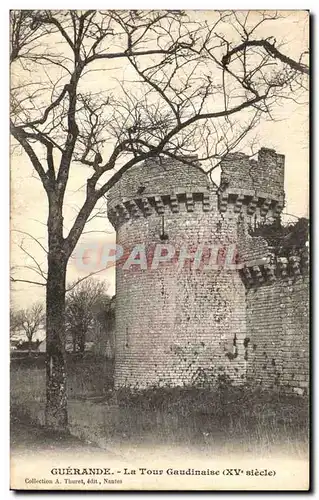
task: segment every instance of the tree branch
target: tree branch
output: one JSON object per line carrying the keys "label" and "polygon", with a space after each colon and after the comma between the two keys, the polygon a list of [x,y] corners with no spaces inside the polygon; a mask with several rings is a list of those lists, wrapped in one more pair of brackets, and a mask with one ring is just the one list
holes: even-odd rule
{"label": "tree branch", "polygon": [[301,73],[308,74],[309,76],[309,67],[301,63],[296,61],[280,52],[275,46],[275,45],[266,40],[247,40],[230,50],[223,56],[222,61],[223,66],[227,66],[231,61],[232,56],[239,52],[243,52],[247,47],[262,47],[274,58],[278,59],[282,62],[288,65],[293,69]]}
{"label": "tree branch", "polygon": [[14,283],[20,282],[32,284],[40,286],[47,286],[47,283],[42,283],[34,281],[22,279],[18,279],[11,277],[10,276],[10,281]]}
{"label": "tree branch", "polygon": [[163,49],[153,49],[155,50],[133,51],[129,51],[129,50],[121,52],[107,54],[107,53],[94,54],[86,59],[86,65],[96,60],[107,59],[126,58],[131,57],[148,56],[152,55],[169,54],[174,52],[174,49],[167,50]]}
{"label": "tree branch", "polygon": [[11,121],[11,132],[14,137],[21,145],[31,161],[33,166],[38,174],[47,193],[49,193],[49,180],[36,154],[31,146],[28,141],[28,134],[20,127],[16,127]]}

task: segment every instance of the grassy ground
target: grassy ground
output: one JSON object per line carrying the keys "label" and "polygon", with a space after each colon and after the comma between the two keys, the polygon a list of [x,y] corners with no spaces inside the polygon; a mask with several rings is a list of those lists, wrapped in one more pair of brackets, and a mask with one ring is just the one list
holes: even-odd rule
{"label": "grassy ground", "polygon": [[[189,449],[195,448],[231,453],[236,451],[263,456],[271,455],[280,450],[280,454],[303,458],[307,455],[308,445],[308,404],[306,398],[229,387],[225,386],[214,392],[207,389],[162,389],[145,391],[134,396],[124,391],[114,396],[112,392],[113,364],[102,358],[87,355],[82,359],[71,357],[67,360],[70,428],[72,433],[82,439],[103,447],[116,446],[149,446],[158,445],[185,446]],[[26,422],[30,420],[43,422],[45,390],[45,377],[43,361],[39,360],[35,363],[31,360],[23,362],[13,362],[11,366],[11,406],[13,418]]]}
{"label": "grassy ground", "polygon": [[77,438],[71,435],[68,436],[64,435],[50,435],[41,427],[33,425],[29,422],[22,422],[17,418],[12,417],[10,428],[10,440],[11,448],[17,451],[27,449],[35,454],[38,451],[50,451],[57,448],[64,451],[83,450],[87,451],[88,447],[92,452],[95,449],[90,447]]}
{"label": "grassy ground", "polygon": [[[104,396],[113,387],[113,362],[101,356],[97,356],[87,353],[82,357],[75,355],[69,354],[66,359],[67,365],[67,370],[68,386],[67,384],[68,396],[71,399],[75,399],[99,396]],[[35,357],[24,356],[23,358],[19,358],[11,359],[11,400],[13,404],[17,398],[20,403],[22,398],[38,401],[42,401],[45,397],[45,355],[42,354]]]}

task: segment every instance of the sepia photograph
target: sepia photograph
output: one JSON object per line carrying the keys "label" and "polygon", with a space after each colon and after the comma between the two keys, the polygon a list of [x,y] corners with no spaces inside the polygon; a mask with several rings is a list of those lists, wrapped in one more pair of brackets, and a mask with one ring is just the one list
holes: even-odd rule
{"label": "sepia photograph", "polygon": [[20,10],[8,12],[10,32],[10,421],[10,486],[11,490],[154,491],[308,491],[310,487],[310,434],[309,201],[309,142],[310,12],[305,10]]}

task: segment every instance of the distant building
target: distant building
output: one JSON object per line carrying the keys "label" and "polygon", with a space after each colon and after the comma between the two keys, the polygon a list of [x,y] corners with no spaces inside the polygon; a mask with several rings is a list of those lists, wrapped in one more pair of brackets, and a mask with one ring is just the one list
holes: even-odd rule
{"label": "distant building", "polygon": [[[39,345],[37,349],[37,352],[46,352],[46,339],[44,339]],[[94,348],[94,342],[86,342],[85,345],[85,352],[89,352],[93,350]],[[73,347],[72,343],[68,342],[65,348],[66,352],[73,352]]]}

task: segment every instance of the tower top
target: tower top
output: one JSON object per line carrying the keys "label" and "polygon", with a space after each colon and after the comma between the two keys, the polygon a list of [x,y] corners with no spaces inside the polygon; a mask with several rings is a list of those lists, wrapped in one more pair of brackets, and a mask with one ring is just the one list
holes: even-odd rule
{"label": "tower top", "polygon": [[258,153],[257,160],[251,159],[248,155],[241,153],[231,153],[225,156],[221,163],[221,185],[230,193],[237,194],[239,190],[244,194],[250,191],[256,196],[276,200],[282,199],[284,195],[284,167],[285,159],[284,155],[276,153],[274,149],[261,148]]}
{"label": "tower top", "polygon": [[219,188],[210,180],[208,175],[201,167],[196,155],[183,157],[183,161],[161,156],[148,159],[133,166],[125,172],[110,190],[108,194],[108,213],[109,219],[116,228],[122,221],[141,216],[149,216],[155,209],[160,215],[164,210],[164,205],[170,207],[172,211],[178,212],[180,204],[185,205],[188,211],[193,211],[194,201],[200,201],[204,211],[217,210],[221,212],[237,213],[243,211],[249,216],[255,214],[259,217],[271,216],[276,217],[280,214],[284,205],[284,156],[271,149],[261,147],[256,160],[243,153],[237,152],[226,155],[220,163],[221,171],[221,180]]}
{"label": "tower top", "polygon": [[217,190],[217,186],[211,182],[205,172],[201,167],[197,159],[197,155],[184,157],[185,163],[176,159],[164,157],[155,157],[135,165],[125,172],[116,184],[112,188],[109,192],[108,199],[108,204],[111,209],[120,203],[124,200],[132,200],[136,199],[190,192],[200,192],[204,191]]}
{"label": "tower top", "polygon": [[[132,167],[124,173],[117,183],[110,190],[108,196],[108,217],[112,224],[116,227],[125,220],[142,216],[147,216],[155,211],[159,214],[163,214],[166,207],[173,212],[177,213],[183,204],[189,212],[193,210],[195,200],[200,202],[204,211],[211,211],[210,195],[217,192],[217,186],[210,180],[205,171],[201,168],[196,156],[184,157],[184,162],[177,159],[157,157],[149,159]],[[217,207],[217,194],[215,195]]]}
{"label": "tower top", "polygon": [[221,163],[221,177],[219,203],[220,211],[225,212],[235,204],[237,211],[240,210],[242,205],[247,207],[246,211],[247,215],[252,215],[258,213],[258,217],[264,217],[271,212],[271,216],[276,218],[282,211],[284,204],[284,167],[285,159],[284,155],[278,154],[275,150],[266,148],[261,148],[258,153],[257,159],[251,159],[248,155],[238,152],[229,154],[224,157]]}

